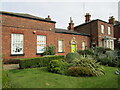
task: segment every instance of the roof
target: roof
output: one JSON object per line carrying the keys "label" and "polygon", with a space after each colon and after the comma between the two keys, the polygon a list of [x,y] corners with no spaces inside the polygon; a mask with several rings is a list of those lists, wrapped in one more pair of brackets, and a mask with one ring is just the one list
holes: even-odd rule
{"label": "roof", "polygon": [[120,22],[119,24],[113,25],[116,26],[120,26]]}
{"label": "roof", "polygon": [[79,33],[75,31],[68,30],[64,29],[60,29],[56,28],[55,32],[58,33],[70,34],[79,35],[86,36],[90,36],[90,34],[80,33]]}
{"label": "roof", "polygon": [[26,18],[30,19],[43,21],[48,22],[55,23],[57,22],[49,20],[39,17],[28,14],[24,13],[16,13],[10,12],[0,11],[0,14],[2,14],[6,15],[19,17]]}
{"label": "roof", "polygon": [[120,26],[120,21],[116,21],[114,26]]}
{"label": "roof", "polygon": [[109,24],[111,24],[107,22],[99,19],[94,19],[96,20],[91,20],[90,22],[84,23],[77,26],[75,26],[75,28],[81,26],[91,23],[95,21],[99,21]]}

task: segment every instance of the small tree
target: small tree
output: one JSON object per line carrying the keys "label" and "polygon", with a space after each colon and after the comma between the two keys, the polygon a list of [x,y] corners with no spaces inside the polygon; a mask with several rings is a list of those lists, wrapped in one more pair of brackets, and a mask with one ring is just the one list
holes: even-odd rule
{"label": "small tree", "polygon": [[52,46],[47,46],[45,49],[45,53],[44,51],[43,55],[55,55],[56,53],[56,47],[51,45]]}

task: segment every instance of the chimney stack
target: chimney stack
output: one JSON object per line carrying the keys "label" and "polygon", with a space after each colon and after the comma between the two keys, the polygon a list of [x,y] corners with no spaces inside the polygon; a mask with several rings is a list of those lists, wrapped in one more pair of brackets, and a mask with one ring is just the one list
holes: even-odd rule
{"label": "chimney stack", "polygon": [[86,23],[90,21],[90,19],[91,15],[88,13],[86,13],[85,17],[85,21]]}
{"label": "chimney stack", "polygon": [[109,23],[114,25],[115,23],[115,19],[112,15],[110,18],[109,16]]}
{"label": "chimney stack", "polygon": [[74,31],[74,24],[72,18],[70,16],[70,22],[68,28],[68,30],[70,30]]}

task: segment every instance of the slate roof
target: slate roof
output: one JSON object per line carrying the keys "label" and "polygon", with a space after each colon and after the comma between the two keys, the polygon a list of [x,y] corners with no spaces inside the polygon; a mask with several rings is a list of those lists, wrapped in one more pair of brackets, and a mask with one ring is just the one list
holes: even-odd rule
{"label": "slate roof", "polygon": [[99,21],[109,24],[111,24],[107,22],[99,19],[94,19],[96,20],[91,20],[91,21],[86,23],[86,22],[77,26],[75,26],[75,28],[81,26],[91,23],[95,21]]}
{"label": "slate roof", "polygon": [[81,33],[77,33],[79,32],[69,30],[56,28],[55,32],[58,33],[70,34],[79,35],[86,36],[90,36],[90,34]]}
{"label": "slate roof", "polygon": [[120,22],[119,24],[113,25],[116,26],[120,26]]}
{"label": "slate roof", "polygon": [[37,20],[48,22],[55,23],[57,22],[49,20],[39,17],[28,14],[24,13],[16,13],[10,12],[0,11],[0,14],[8,15],[13,16],[25,18],[36,20]]}
{"label": "slate roof", "polygon": [[114,26],[120,26],[120,21],[116,21]]}

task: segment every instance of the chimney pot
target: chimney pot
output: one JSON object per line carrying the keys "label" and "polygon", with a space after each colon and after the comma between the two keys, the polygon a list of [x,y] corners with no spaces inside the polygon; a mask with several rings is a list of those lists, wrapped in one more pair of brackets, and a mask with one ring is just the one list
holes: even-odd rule
{"label": "chimney pot", "polygon": [[85,21],[86,23],[90,21],[90,19],[91,15],[88,13],[86,13],[85,17]]}
{"label": "chimney pot", "polygon": [[51,20],[50,16],[49,14],[47,18],[44,19]]}

